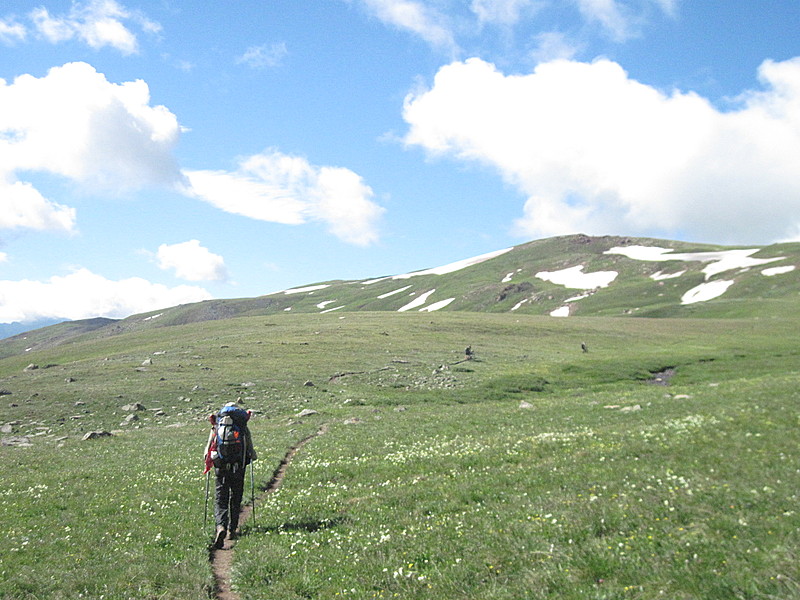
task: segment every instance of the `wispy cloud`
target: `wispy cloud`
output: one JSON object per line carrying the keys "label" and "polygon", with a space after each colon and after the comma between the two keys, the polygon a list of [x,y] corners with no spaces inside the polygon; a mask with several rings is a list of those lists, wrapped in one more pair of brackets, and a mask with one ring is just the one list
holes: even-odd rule
{"label": "wispy cloud", "polygon": [[312,221],[321,221],[326,223],[331,232],[344,241],[358,245],[369,245],[378,239],[377,228],[383,209],[372,201],[373,191],[359,175],[346,168],[312,165],[305,158],[288,155],[273,150],[241,160],[237,171],[184,171],[190,184],[185,193],[203,200],[227,212],[265,221],[296,225]]}
{"label": "wispy cloud", "polygon": [[617,41],[624,41],[633,35],[633,28],[632,17],[626,6],[615,0],[576,0],[579,8],[581,12],[587,20],[597,22]]}
{"label": "wispy cloud", "polygon": [[677,14],[679,0],[473,0],[465,8],[462,2],[444,2],[433,0],[347,0],[357,2],[364,10],[384,23],[415,35],[435,47],[446,49],[455,55],[461,53],[463,48],[468,48],[472,38],[487,26],[500,26],[508,28],[536,26],[537,19],[544,14],[556,15],[570,14],[569,18],[562,23],[565,28],[573,25],[573,19],[578,15],[596,31],[615,42],[622,43],[639,35],[655,11],[673,17]]}
{"label": "wispy cloud", "polygon": [[476,59],[441,67],[430,90],[408,96],[403,114],[410,127],[405,141],[434,153],[489,164],[528,198],[516,227],[521,234],[540,237],[573,232],[602,233],[623,229],[634,234],[682,234],[705,240],[767,242],[800,234],[800,187],[795,158],[800,154],[800,59],[778,62],[766,61],[758,70],[765,89],[741,95],[739,108],[723,113],[696,93],[665,93],[630,78],[619,65],[606,59],[590,63],[563,60],[540,64],[532,74],[506,76],[489,63]]}
{"label": "wispy cloud", "polygon": [[54,44],[77,39],[96,49],[112,47],[126,55],[135,54],[139,51],[137,35],[126,25],[131,22],[147,33],[156,33],[160,31],[160,25],[148,19],[140,12],[129,10],[114,0],[92,0],[86,3],[73,3],[69,13],[61,16],[53,15],[44,7],[35,8],[29,16],[37,33],[46,40]]}
{"label": "wispy cloud", "polygon": [[411,0],[359,0],[368,11],[368,12],[383,22],[400,29],[413,33],[433,46],[452,51],[456,49],[456,45],[453,33],[444,14],[421,1]]}
{"label": "wispy cloud", "polygon": [[8,18],[4,19],[0,18],[0,42],[10,45],[26,40],[27,34],[26,27],[13,19]]}
{"label": "wispy cloud", "polygon": [[525,12],[543,5],[543,0],[472,0],[470,9],[477,16],[480,23],[486,23],[508,25],[514,25],[522,18]]}
{"label": "wispy cloud", "polygon": [[281,65],[283,61],[288,54],[288,50],[285,42],[280,42],[269,45],[250,46],[243,55],[237,57],[236,64],[244,64],[252,68],[260,69],[263,68],[273,68]]}
{"label": "wispy cloud", "polygon": [[542,32],[534,37],[537,44],[536,49],[531,52],[530,56],[536,63],[543,62],[547,62],[558,59],[571,59],[576,56],[581,49],[579,45],[569,39],[563,34],[559,32]]}

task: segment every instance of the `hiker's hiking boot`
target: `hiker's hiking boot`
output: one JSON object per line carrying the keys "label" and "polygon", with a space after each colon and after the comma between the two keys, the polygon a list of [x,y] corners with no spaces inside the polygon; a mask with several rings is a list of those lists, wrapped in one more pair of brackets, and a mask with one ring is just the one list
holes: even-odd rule
{"label": "hiker's hiking boot", "polygon": [[238,531],[234,530],[230,530],[228,533],[228,539],[230,540],[234,540],[238,539],[239,535]]}
{"label": "hiker's hiking boot", "polygon": [[226,530],[224,527],[218,526],[216,530],[214,545],[215,548],[219,549],[223,548],[226,534]]}

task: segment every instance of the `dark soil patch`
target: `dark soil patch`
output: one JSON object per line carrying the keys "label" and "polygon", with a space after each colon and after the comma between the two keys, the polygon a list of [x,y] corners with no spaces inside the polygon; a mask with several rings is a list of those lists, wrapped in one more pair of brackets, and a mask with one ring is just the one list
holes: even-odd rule
{"label": "dark soil patch", "polygon": [[652,373],[653,377],[647,382],[654,385],[667,386],[670,384],[671,379],[675,376],[676,372],[676,367],[667,367],[662,370],[657,372]]}

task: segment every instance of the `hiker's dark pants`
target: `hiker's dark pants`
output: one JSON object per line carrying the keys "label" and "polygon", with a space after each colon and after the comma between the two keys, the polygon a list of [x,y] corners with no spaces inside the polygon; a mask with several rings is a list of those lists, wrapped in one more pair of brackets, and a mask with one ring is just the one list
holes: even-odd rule
{"label": "hiker's dark pants", "polygon": [[232,532],[236,530],[238,526],[245,481],[245,468],[237,464],[234,468],[215,468],[216,479],[215,496],[215,515],[216,525]]}

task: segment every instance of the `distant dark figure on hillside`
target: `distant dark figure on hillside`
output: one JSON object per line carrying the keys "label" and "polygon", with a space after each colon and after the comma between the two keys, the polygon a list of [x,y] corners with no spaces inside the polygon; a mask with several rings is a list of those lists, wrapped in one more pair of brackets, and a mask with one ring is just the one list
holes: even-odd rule
{"label": "distant dark figure on hillside", "polygon": [[581,346],[582,350],[584,353],[588,353],[588,347],[586,343],[582,341]]}
{"label": "distant dark figure on hillside", "polygon": [[471,346],[467,346],[465,350],[465,356],[466,360],[470,360],[473,358],[474,354],[472,349]]}
{"label": "distant dark figure on hillside", "polygon": [[216,475],[215,498],[215,513],[216,529],[214,542],[215,548],[223,548],[226,533],[230,539],[234,539],[237,533],[245,482],[245,473],[247,465],[257,459],[248,425],[252,413],[236,406],[236,402],[229,402],[216,414],[210,415],[209,419],[212,425],[204,455],[207,474],[213,466]]}

